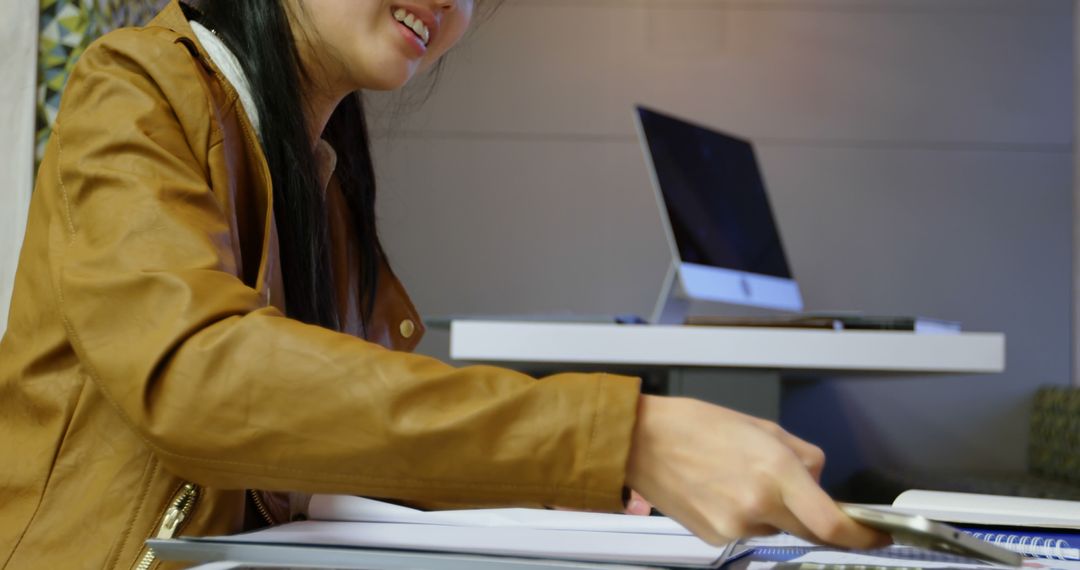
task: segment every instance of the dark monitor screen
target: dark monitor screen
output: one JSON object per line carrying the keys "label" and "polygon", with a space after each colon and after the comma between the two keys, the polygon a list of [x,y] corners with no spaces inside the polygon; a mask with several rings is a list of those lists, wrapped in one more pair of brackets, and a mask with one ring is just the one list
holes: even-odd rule
{"label": "dark monitor screen", "polygon": [[748,141],[707,129],[638,106],[638,111],[681,260],[685,262],[791,279],[790,271],[766,193],[753,147]]}

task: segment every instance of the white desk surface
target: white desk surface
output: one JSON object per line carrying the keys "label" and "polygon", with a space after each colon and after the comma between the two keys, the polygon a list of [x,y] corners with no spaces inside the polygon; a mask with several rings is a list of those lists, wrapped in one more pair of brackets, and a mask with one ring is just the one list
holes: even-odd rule
{"label": "white desk surface", "polygon": [[805,329],[630,325],[587,323],[555,323],[457,320],[451,323],[450,356],[456,360],[499,363],[576,364],[709,367],[798,371],[826,371],[904,373],[999,373],[1005,370],[1005,335],[1000,333],[921,334],[899,331],[840,331]]}

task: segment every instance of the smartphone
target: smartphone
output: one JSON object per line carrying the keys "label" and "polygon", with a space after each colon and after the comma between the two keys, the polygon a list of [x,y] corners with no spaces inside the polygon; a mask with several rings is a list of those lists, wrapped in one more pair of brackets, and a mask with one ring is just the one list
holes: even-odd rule
{"label": "smartphone", "polygon": [[1023,556],[1019,554],[974,537],[950,525],[930,520],[922,516],[871,508],[859,505],[840,503],[841,509],[854,520],[864,525],[891,534],[895,543],[949,553],[999,564],[1017,567],[1022,565]]}

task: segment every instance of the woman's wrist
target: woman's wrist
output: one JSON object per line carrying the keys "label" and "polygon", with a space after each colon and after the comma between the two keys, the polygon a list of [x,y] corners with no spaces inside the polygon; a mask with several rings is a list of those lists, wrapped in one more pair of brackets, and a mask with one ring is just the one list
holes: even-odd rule
{"label": "woman's wrist", "polygon": [[[640,491],[645,482],[641,481],[643,468],[648,462],[647,455],[654,423],[656,419],[656,405],[662,397],[643,394],[639,396],[637,415],[632,434],[625,480],[626,487]],[[624,493],[624,500],[628,498]]]}

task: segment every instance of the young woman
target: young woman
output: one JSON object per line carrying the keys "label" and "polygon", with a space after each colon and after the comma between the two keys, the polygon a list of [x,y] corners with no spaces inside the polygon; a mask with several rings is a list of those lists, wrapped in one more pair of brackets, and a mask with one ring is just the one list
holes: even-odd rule
{"label": "young woman", "polygon": [[436,62],[466,32],[475,8],[473,0],[212,0],[185,6],[174,0],[149,26],[110,33],[85,52],[70,79],[33,197],[7,333],[0,348],[0,505],[0,560],[4,568],[149,568],[158,563],[143,544],[149,536],[226,534],[290,519],[300,493],[348,493],[434,505],[539,505],[611,511],[623,510],[630,488],[709,542],[784,529],[811,539],[846,546],[868,546],[882,537],[845,518],[816,482],[824,459],[821,451],[771,424],[702,402],[640,395],[637,378],[567,373],[539,380],[491,367],[454,368],[410,352],[422,332],[417,315],[383,255],[374,220],[374,181],[359,91],[396,89]]}

